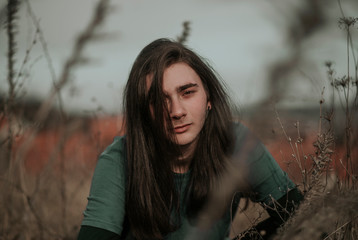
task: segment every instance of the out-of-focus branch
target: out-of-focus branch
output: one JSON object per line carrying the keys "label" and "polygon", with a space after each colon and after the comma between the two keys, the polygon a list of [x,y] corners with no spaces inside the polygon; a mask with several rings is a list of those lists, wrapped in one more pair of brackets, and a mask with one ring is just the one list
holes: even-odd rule
{"label": "out-of-focus branch", "polygon": [[177,37],[177,41],[182,44],[186,42],[190,33],[190,21],[184,21],[183,24],[183,30],[180,36]]}
{"label": "out-of-focus branch", "polygon": [[7,23],[6,28],[7,26],[8,46],[8,51],[7,56],[8,64],[7,81],[9,86],[8,91],[8,98],[4,106],[4,112],[7,119],[8,125],[8,133],[6,154],[5,161],[5,167],[8,168],[11,163],[11,158],[13,142],[13,132],[12,128],[13,116],[13,108],[15,96],[15,89],[16,85],[15,80],[15,56],[17,49],[15,35],[16,35],[17,27],[16,21],[17,19],[17,14],[19,10],[19,0],[8,0],[7,9]]}
{"label": "out-of-focus branch", "polygon": [[44,101],[35,115],[35,122],[40,127],[31,129],[31,130],[26,137],[25,140],[19,149],[15,160],[15,164],[20,164],[23,160],[26,153],[29,149],[35,137],[41,126],[47,118],[49,113],[51,109],[56,96],[61,89],[70,81],[70,74],[73,72],[74,68],[80,64],[85,62],[84,60],[83,51],[86,45],[88,45],[90,41],[98,38],[97,29],[101,26],[104,21],[109,9],[108,4],[108,0],[100,0],[97,5],[94,12],[92,19],[88,25],[83,32],[79,35],[73,48],[72,52],[70,56],[66,62],[61,72],[59,79],[50,92],[48,96]]}
{"label": "out-of-focus branch", "polygon": [[59,79],[55,85],[52,89],[46,101],[42,105],[39,110],[36,114],[36,120],[41,123],[45,120],[54,100],[54,98],[61,89],[69,82],[71,73],[75,67],[82,63],[84,63],[87,61],[83,55],[83,51],[85,47],[89,42],[97,37],[96,31],[102,24],[108,12],[108,0],[100,0],[98,3],[91,21],[84,31],[80,34],[76,41],[75,45],[70,56],[65,63],[64,67],[60,75]]}
{"label": "out-of-focus branch", "polygon": [[[39,36],[40,43],[42,47],[51,77],[53,84],[54,88],[56,85],[56,76],[55,72],[49,52],[47,45],[47,43],[45,39],[44,34],[41,27],[39,22],[34,13],[30,3],[28,0],[25,1],[25,2],[27,6],[27,9],[32,21],[35,26],[36,32]],[[58,99],[60,114],[61,112],[61,117],[64,117],[65,113],[63,107],[63,103],[60,91],[58,91],[57,95]]]}
{"label": "out-of-focus branch", "polygon": [[266,107],[268,102],[281,99],[284,92],[283,89],[289,84],[287,76],[295,70],[297,65],[301,60],[301,46],[304,40],[310,36],[322,26],[325,24],[325,20],[322,9],[324,3],[318,0],[306,0],[301,4],[305,6],[301,9],[297,9],[295,13],[294,12],[295,17],[291,19],[291,23],[288,27],[287,41],[291,50],[291,55],[287,58],[274,64],[271,68],[269,75],[268,91],[269,93],[268,97],[262,101],[262,106]]}

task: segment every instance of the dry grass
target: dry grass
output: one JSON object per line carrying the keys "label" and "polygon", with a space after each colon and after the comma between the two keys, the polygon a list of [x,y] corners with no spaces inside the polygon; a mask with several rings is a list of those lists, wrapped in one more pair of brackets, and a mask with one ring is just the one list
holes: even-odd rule
{"label": "dry grass", "polygon": [[[98,155],[109,142],[116,132],[112,130],[112,135],[107,135],[104,128],[93,130],[92,123],[87,120],[70,119],[62,109],[52,118],[52,104],[59,95],[61,90],[68,82],[68,77],[74,67],[86,60],[82,51],[84,46],[98,37],[97,32],[107,13],[107,1],[99,1],[92,20],[77,40],[73,50],[58,79],[52,74],[54,86],[48,97],[36,109],[37,113],[30,122],[24,116],[24,112],[16,103],[22,79],[22,66],[28,64],[27,59],[33,45],[40,39],[51,72],[51,59],[38,21],[31,15],[37,32],[19,70],[15,70],[16,52],[16,24],[19,1],[8,1],[7,28],[9,50],[8,55],[8,94],[2,102],[0,120],[0,240],[31,239],[76,239],[85,206],[95,161]],[[354,63],[355,69],[347,69],[346,76],[336,77],[333,64],[327,63],[328,76],[336,101],[340,100],[343,104],[344,122],[340,122],[333,116],[342,110],[335,109],[338,103],[327,109],[323,99],[323,92],[321,97],[319,126],[313,141],[309,142],[309,136],[302,134],[303,130],[298,121],[294,121],[295,132],[289,132],[277,113],[279,127],[277,132],[282,131],[280,138],[285,140],[288,147],[283,160],[287,166],[288,173],[296,173],[296,182],[305,194],[305,199],[296,213],[281,229],[275,239],[358,239],[357,226],[358,207],[357,176],[357,149],[358,133],[356,124],[358,101],[357,54],[351,32],[356,30],[357,18],[345,17],[342,10],[342,18],[338,21],[347,38],[347,59]],[[284,79],[299,60],[299,47],[306,34],[294,37],[294,32],[290,32],[292,39],[293,55],[290,61],[279,64],[271,70],[272,89],[270,93],[278,100],[281,96],[278,79]],[[238,212],[234,220],[230,235],[234,237],[268,216],[260,205],[251,203],[247,210]],[[310,1],[311,10],[308,15],[303,11],[299,13],[303,33],[314,31],[319,25],[324,23],[318,1]],[[190,34],[189,22],[185,22],[183,32],[177,41],[185,42]],[[60,118],[60,123],[55,125],[56,130],[48,126]],[[256,124],[267,127],[267,122]],[[274,113],[268,116],[275,119]],[[245,208],[241,203],[239,210]],[[31,10],[29,1],[26,6]],[[38,148],[46,149],[41,152]],[[116,127],[110,125],[111,130]]]}
{"label": "dry grass", "polygon": [[[15,108],[16,98],[19,93],[23,66],[27,63],[28,54],[30,54],[32,46],[36,43],[36,38],[32,43],[26,54],[19,71],[15,71],[15,65],[17,49],[16,44],[16,34],[19,6],[19,1],[8,0],[7,11],[7,22],[6,22],[8,41],[8,83],[9,87],[7,96],[2,102],[2,111],[0,116],[1,138],[0,152],[2,165],[0,180],[1,203],[0,210],[0,239],[75,239],[78,232],[82,214],[77,206],[83,206],[85,199],[84,195],[88,193],[88,188],[90,176],[88,168],[65,159],[65,145],[70,140],[74,133],[81,129],[79,121],[69,119],[60,108],[60,118],[56,119],[58,128],[62,130],[49,157],[45,162],[46,167],[38,174],[32,174],[25,162],[34,146],[35,141],[44,131],[44,126],[49,122],[52,110],[52,104],[64,86],[68,83],[70,74],[74,67],[84,63],[83,48],[91,41],[98,37],[97,31],[107,15],[108,5],[106,0],[99,1],[96,7],[91,21],[76,41],[72,52],[53,88],[46,99],[41,102],[32,119],[32,124],[28,125],[23,117],[23,110]],[[37,21],[35,21],[36,33],[42,33]],[[41,148],[48,148],[53,146],[42,145]],[[29,1],[26,5],[31,13]],[[35,34],[35,37],[44,36],[41,34]],[[41,159],[40,153],[37,159]],[[46,139],[43,143],[47,144]],[[93,155],[95,158],[98,153]]]}
{"label": "dry grass", "polygon": [[278,235],[275,239],[354,239],[358,239],[358,224],[357,220],[358,214],[358,205],[357,201],[358,193],[356,190],[341,189],[335,188],[323,194],[320,194],[307,197],[298,210],[294,217],[283,227]]}

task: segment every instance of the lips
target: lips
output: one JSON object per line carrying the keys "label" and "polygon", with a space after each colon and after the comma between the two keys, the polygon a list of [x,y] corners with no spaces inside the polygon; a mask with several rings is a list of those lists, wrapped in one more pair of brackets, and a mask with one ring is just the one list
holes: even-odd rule
{"label": "lips", "polygon": [[186,132],[189,128],[191,124],[183,124],[185,125],[176,126],[174,129],[175,133],[179,134],[182,133]]}

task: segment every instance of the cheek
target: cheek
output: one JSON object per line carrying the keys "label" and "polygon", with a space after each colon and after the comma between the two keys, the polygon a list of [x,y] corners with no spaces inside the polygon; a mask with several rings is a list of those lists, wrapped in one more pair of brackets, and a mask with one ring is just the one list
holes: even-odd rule
{"label": "cheek", "polygon": [[193,109],[193,113],[196,119],[201,120],[199,121],[203,123],[205,121],[207,114],[207,103],[206,98],[200,101],[200,104],[197,104]]}

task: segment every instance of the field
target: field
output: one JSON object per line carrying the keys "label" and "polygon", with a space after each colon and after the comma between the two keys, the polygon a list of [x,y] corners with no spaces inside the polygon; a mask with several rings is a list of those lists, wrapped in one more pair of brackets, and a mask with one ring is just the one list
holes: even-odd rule
{"label": "field", "polygon": [[[101,114],[79,115],[67,112],[55,101],[61,102],[61,90],[69,84],[71,75],[76,67],[83,64],[83,48],[94,38],[106,16],[107,1],[101,0],[95,10],[93,18],[74,44],[74,50],[64,65],[62,71],[46,99],[20,98],[21,82],[26,80],[23,69],[31,69],[27,61],[31,53],[31,45],[25,55],[24,59],[20,59],[21,69],[15,63],[19,58],[16,46],[16,24],[19,5],[19,1],[8,1],[6,16],[6,26],[8,43],[7,68],[7,88],[1,89],[0,111],[0,240],[33,239],[75,240],[82,220],[82,213],[86,205],[92,176],[98,156],[112,141],[114,137],[125,133],[122,127],[122,119],[120,115]],[[291,35],[299,29],[301,33],[292,40],[292,57],[282,62],[277,62],[269,73],[268,96],[254,106],[243,106],[237,113],[237,117],[259,137],[277,161],[304,194],[305,199],[295,214],[280,230],[275,239],[358,239],[358,196],[357,187],[358,165],[358,124],[358,54],[356,46],[358,18],[343,15],[337,20],[337,26],[346,36],[346,50],[342,53],[348,61],[343,64],[347,68],[342,75],[336,73],[334,64],[328,60],[325,64],[327,72],[326,84],[320,96],[315,96],[318,104],[291,108],[274,106],[273,102],[279,102],[284,99],[283,93],[290,87],[285,81],[295,69],[296,64],[300,64],[300,47],[309,32],[317,31],[317,26],[325,21],[320,11],[311,13],[311,7],[324,7],[319,3],[307,0],[308,8],[297,14],[297,18],[302,20],[299,26],[291,25]],[[262,206],[251,203],[246,207],[243,202],[233,222],[230,236],[233,238],[265,218],[266,214]],[[181,38],[177,40],[184,42],[190,35],[190,29],[186,21]],[[40,26],[36,26],[37,33],[41,32]],[[33,45],[42,43],[34,41]]]}
{"label": "field", "polygon": [[[22,158],[16,169],[12,162],[9,169],[13,171],[13,177],[7,179],[3,177],[0,186],[3,193],[1,202],[2,230],[2,239],[15,239],[20,232],[29,240],[37,235],[36,239],[75,239],[79,229],[82,218],[82,213],[86,205],[91,179],[98,155],[111,143],[114,137],[123,134],[121,127],[121,118],[117,116],[97,117],[99,118],[74,118],[64,125],[49,125],[39,132],[32,141],[28,151]],[[270,127],[268,126],[263,130],[252,121],[247,125],[258,135],[281,166],[302,191],[307,191],[307,197],[315,185],[310,177],[314,168],[311,157],[315,154],[315,148],[313,144],[317,139],[317,131],[311,126],[318,125],[318,121],[311,119],[312,111],[319,111],[319,109],[282,112],[282,119],[286,119],[285,123],[286,133],[295,143],[298,138],[302,138],[301,143],[292,149],[290,143],[285,137],[279,121]],[[347,177],[342,162],[329,162],[322,177],[328,176],[335,179],[328,180],[320,178],[320,183],[328,182],[323,191],[318,191],[315,202],[321,201],[321,197],[327,197],[326,192],[339,193],[336,197],[336,204],[340,205],[339,200],[342,194],[350,192],[355,195],[354,188],[346,189],[344,181]],[[231,237],[236,236],[267,216],[263,208],[258,204],[250,203],[246,211],[239,210],[233,222]],[[14,140],[14,159],[21,154],[21,148],[28,135],[25,130]],[[331,160],[344,159],[344,146],[337,144]],[[302,164],[307,171],[307,175],[302,174],[299,164],[293,156],[293,149],[300,160]],[[337,212],[337,225],[342,216],[342,212]],[[298,119],[302,128],[297,131]],[[246,114],[246,118],[254,119],[250,114]],[[1,130],[7,129],[4,121]],[[311,214],[304,213],[309,221]],[[303,154],[308,157],[304,162]],[[273,111],[271,118],[276,118]],[[353,185],[356,179],[351,179]],[[355,217],[357,212],[351,212]],[[323,206],[315,206],[319,209]],[[357,171],[353,168],[352,173]],[[243,203],[240,208],[244,208]]]}

